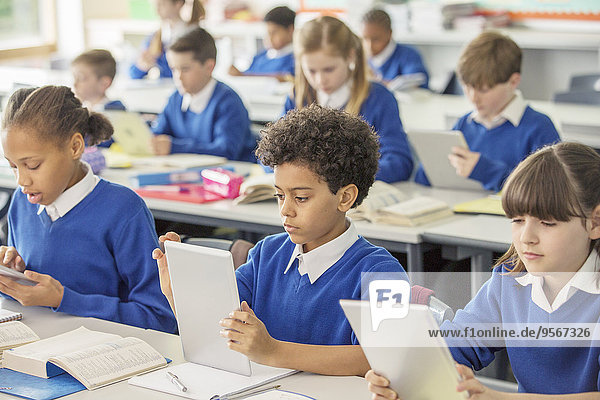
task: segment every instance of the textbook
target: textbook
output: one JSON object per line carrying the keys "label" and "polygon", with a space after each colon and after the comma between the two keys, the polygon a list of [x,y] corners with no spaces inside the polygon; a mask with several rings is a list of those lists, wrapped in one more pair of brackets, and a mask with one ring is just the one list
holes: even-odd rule
{"label": "textbook", "polygon": [[4,367],[19,372],[42,378],[53,378],[66,372],[90,390],[123,380],[137,374],[162,367],[167,364],[167,360],[148,344],[140,339],[132,337],[123,338],[118,335],[88,330],[84,326],[72,331],[13,349],[4,352]]}
{"label": "textbook", "polygon": [[[257,388],[274,382],[299,372],[295,370],[283,369],[252,363],[252,376],[246,376],[198,364],[188,362],[168,367],[167,369],[133,377],[128,382],[129,384],[180,396],[188,398],[205,400],[218,398],[223,400],[240,396],[244,398]],[[186,387],[185,392],[173,383],[167,371],[177,376],[180,383]]]}
{"label": "textbook", "polygon": [[384,207],[378,210],[376,215],[373,219],[373,222],[397,225],[406,226],[415,226],[431,222],[453,215],[453,212],[445,202],[431,197],[420,196],[399,203]]}
{"label": "textbook", "polygon": [[268,173],[251,177],[245,179],[240,186],[240,196],[234,200],[234,204],[245,204],[274,199],[276,192],[274,185],[274,173]]}
{"label": "textbook", "polygon": [[373,222],[376,217],[378,212],[381,208],[395,204],[408,199],[408,196],[403,192],[394,186],[382,181],[375,181],[369,191],[368,195],[358,207],[349,211],[348,216],[355,220],[365,220]]}
{"label": "textbook", "polygon": [[[6,354],[5,350],[9,349],[39,340],[38,335],[22,322],[13,320],[8,322],[3,321],[4,323],[0,324],[0,354]],[[21,313],[16,313],[6,310],[1,311],[19,315],[19,320],[22,316]]]}

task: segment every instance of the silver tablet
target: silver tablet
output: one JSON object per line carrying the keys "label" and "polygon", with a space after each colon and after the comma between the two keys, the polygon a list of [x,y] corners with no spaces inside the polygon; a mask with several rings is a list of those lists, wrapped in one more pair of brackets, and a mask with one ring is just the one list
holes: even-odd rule
{"label": "silver tablet", "polygon": [[422,164],[431,186],[436,187],[454,189],[479,190],[484,191],[483,187],[480,182],[460,176],[456,173],[456,169],[451,165],[448,159],[452,147],[456,146],[468,148],[462,132],[455,130],[412,130],[407,132],[408,137],[419,159]]}
{"label": "silver tablet", "polygon": [[122,148],[125,153],[138,156],[149,156],[153,155],[151,142],[153,135],[152,131],[138,113],[123,111],[110,110],[103,112],[110,121],[114,129],[113,138]]}
{"label": "silver tablet", "polygon": [[23,285],[32,286],[36,285],[38,283],[30,279],[25,276],[24,273],[8,267],[0,265],[0,275],[9,277],[14,280],[18,283]]}
{"label": "silver tablet", "polygon": [[184,356],[187,361],[249,376],[251,372],[250,362],[246,356],[227,347],[226,340],[218,334],[222,328],[218,322],[235,309],[239,309],[240,304],[232,256],[228,251],[170,241],[165,241],[165,248],[169,269],[179,330]]}
{"label": "silver tablet", "polygon": [[430,338],[428,334],[429,330],[439,329],[427,306],[411,304],[407,315],[402,318],[382,320],[377,330],[372,331],[370,303],[366,301],[354,300],[340,300],[340,304],[356,335],[371,367],[376,373],[389,379],[391,388],[396,391],[401,399],[437,400],[465,400],[466,394],[456,392],[459,376],[448,348],[442,338]]}

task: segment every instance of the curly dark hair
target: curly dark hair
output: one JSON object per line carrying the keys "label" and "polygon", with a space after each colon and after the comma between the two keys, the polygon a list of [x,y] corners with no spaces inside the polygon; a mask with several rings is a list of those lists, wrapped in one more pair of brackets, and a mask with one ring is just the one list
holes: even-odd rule
{"label": "curly dark hair", "polygon": [[354,183],[358,189],[358,196],[352,207],[360,205],[374,181],[378,169],[379,149],[378,137],[371,127],[361,117],[352,115],[345,111],[328,108],[314,104],[301,109],[291,110],[283,117],[277,121],[268,125],[261,133],[261,139],[255,154],[263,164],[272,167],[286,163],[296,163],[305,165],[328,184],[330,191],[334,194],[342,187]]}

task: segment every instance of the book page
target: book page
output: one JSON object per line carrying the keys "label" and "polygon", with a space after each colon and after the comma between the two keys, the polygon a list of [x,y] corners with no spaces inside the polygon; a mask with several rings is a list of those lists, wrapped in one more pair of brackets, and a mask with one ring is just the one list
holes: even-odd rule
{"label": "book page", "polygon": [[6,349],[39,340],[38,335],[33,332],[28,326],[18,321],[1,323],[0,328],[0,349]]}
{"label": "book page", "polygon": [[53,357],[48,360],[62,368],[91,390],[104,385],[127,378],[141,372],[150,370],[167,364],[165,358],[147,343],[137,338],[130,337],[120,339],[63,355]]}

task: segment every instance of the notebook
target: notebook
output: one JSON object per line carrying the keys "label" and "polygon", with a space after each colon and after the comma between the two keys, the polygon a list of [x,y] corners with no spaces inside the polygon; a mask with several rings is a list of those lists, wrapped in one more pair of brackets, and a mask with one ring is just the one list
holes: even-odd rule
{"label": "notebook", "polygon": [[131,155],[144,156],[149,156],[153,155],[151,142],[153,134],[149,127],[139,114],[131,112],[111,110],[103,112],[112,124],[114,129],[113,138],[120,146],[124,152]]}
{"label": "notebook", "polygon": [[427,334],[429,330],[439,329],[428,307],[424,305],[410,304],[410,308],[406,317],[382,320],[377,330],[373,331],[371,323],[371,310],[369,301],[351,300],[340,300],[340,304],[352,328],[358,339],[370,365],[375,372],[389,379],[391,388],[397,392],[401,399],[443,400],[466,400],[466,394],[456,392],[459,376],[455,368],[455,363],[443,338],[439,337],[432,338]]}
{"label": "notebook", "polygon": [[453,130],[449,131],[437,130],[412,130],[407,132],[408,137],[423,166],[423,168],[432,187],[472,190],[484,191],[480,182],[460,176],[456,173],[456,169],[449,162],[448,157],[453,146],[468,147],[464,138],[460,131]]}
{"label": "notebook", "polygon": [[4,309],[0,309],[0,323],[5,322],[20,320],[23,318],[22,313],[18,312],[14,312],[9,310]]}

